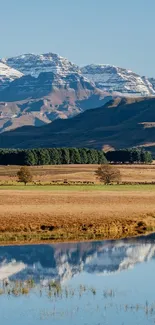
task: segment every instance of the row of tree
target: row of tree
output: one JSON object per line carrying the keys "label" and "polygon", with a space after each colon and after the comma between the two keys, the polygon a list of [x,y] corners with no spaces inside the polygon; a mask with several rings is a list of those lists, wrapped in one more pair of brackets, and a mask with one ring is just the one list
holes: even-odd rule
{"label": "row of tree", "polygon": [[131,163],[129,164],[136,163],[151,163],[153,159],[151,153],[148,151],[143,150],[145,149],[141,149],[131,148],[133,149],[128,149],[111,151],[107,152],[106,155],[107,160],[112,163]]}
{"label": "row of tree", "polygon": [[50,149],[43,149],[21,150],[14,150],[0,149],[0,165],[24,165],[28,166],[41,165],[50,165],[71,164],[103,164],[108,162],[103,151],[96,150],[92,149],[80,148],[79,149],[75,148],[52,148]]}
{"label": "row of tree", "polygon": [[152,163],[152,156],[150,152],[139,149],[132,149],[111,151],[106,153],[100,150],[81,148],[52,148],[50,149],[34,149],[28,150],[0,149],[0,165],[25,165],[29,166],[38,165],[49,165],[72,164],[104,164],[108,162],[113,163]]}

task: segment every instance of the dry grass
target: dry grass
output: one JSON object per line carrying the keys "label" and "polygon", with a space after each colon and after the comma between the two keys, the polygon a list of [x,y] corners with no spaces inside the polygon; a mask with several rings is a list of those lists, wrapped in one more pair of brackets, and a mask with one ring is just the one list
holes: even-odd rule
{"label": "dry grass", "polygon": [[[99,165],[57,165],[59,166],[40,166],[30,167],[34,176],[34,182],[42,182],[63,181],[65,178],[69,181],[88,181],[96,183],[95,172]],[[150,183],[154,181],[155,183],[155,164],[150,165],[118,165],[115,167],[120,169],[123,182],[138,182],[136,183],[146,182]],[[15,182],[17,179],[16,175],[20,167],[18,166],[0,166],[0,182],[2,183],[7,182],[5,183]]]}
{"label": "dry grass", "polygon": [[48,239],[55,241],[90,239],[117,238],[135,235],[151,230],[155,229],[155,208],[154,191],[132,190],[126,192],[122,191],[77,191],[79,190],[71,191],[36,191],[0,190],[0,241],[42,241]]}

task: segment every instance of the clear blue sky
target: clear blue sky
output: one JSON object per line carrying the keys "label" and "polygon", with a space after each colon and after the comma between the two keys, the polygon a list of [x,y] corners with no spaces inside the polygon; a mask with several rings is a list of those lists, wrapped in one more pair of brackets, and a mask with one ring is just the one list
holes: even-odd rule
{"label": "clear blue sky", "polygon": [[59,54],[66,57],[78,65],[83,65],[93,63],[107,63],[131,69],[136,72],[142,75],[155,76],[155,0],[0,0],[0,29],[1,33],[0,48],[0,57],[12,56],[24,53],[40,53],[51,52]]}

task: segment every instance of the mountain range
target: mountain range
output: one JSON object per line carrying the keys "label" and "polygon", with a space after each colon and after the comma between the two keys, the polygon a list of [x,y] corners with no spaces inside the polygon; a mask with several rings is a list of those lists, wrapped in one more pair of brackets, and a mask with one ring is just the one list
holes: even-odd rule
{"label": "mountain range", "polygon": [[0,63],[2,67],[5,67],[5,72],[3,68],[3,78],[0,79],[3,84],[0,88],[0,132],[7,131],[25,125],[29,125],[40,126],[49,123],[55,119],[60,118],[68,118],[76,115],[88,109],[100,106],[107,102],[112,96],[112,95],[96,87],[95,83],[90,81],[84,76],[82,74],[79,67],[71,63],[70,61],[55,54],[50,53],[46,54],[38,55],[29,54],[23,55],[13,58],[5,59],[1,59]]}
{"label": "mountain range", "polygon": [[38,55],[32,54],[26,54],[6,59],[1,59],[2,63],[24,75],[29,75],[33,76],[37,78],[40,73],[51,72],[62,77],[67,76],[71,74],[77,73],[82,75],[94,83],[96,87],[106,91],[114,93],[114,92],[126,95],[130,95],[147,96],[155,95],[155,79],[151,78],[143,77],[135,73],[130,70],[106,64],[93,64],[82,67],[79,67],[68,60],[56,54],[50,53]]}
{"label": "mountain range", "polygon": [[155,142],[154,132],[155,84],[155,78],[142,77],[128,69],[103,64],[97,65],[93,64],[83,67],[79,67],[68,60],[56,54],[50,53],[38,55],[27,54],[5,59],[0,59],[0,134],[0,147],[30,148],[36,146],[42,147],[55,146],[79,146],[99,148],[103,148],[107,147],[118,148],[133,146],[143,146],[149,148],[154,152]]}

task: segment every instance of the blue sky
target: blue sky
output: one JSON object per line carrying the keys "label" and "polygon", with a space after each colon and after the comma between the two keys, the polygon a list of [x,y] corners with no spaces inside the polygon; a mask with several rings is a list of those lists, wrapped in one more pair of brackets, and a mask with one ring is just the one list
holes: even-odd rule
{"label": "blue sky", "polygon": [[41,53],[50,52],[57,53],[68,58],[76,64],[83,65],[93,63],[107,63],[131,69],[136,72],[142,75],[155,76],[155,42],[154,38],[155,28],[155,0],[0,0],[0,28],[1,32],[0,53],[0,57],[12,56],[24,53]]}

